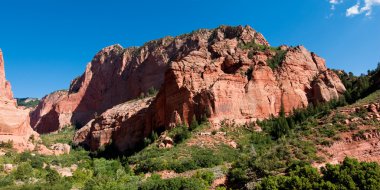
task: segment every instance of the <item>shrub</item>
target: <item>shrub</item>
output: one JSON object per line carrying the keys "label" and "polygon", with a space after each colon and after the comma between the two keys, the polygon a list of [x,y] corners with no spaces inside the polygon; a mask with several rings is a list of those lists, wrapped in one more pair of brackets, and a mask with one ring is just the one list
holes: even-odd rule
{"label": "shrub", "polygon": [[346,158],[341,165],[326,165],[326,167],[321,168],[322,175],[314,168],[308,164],[300,165],[292,165],[287,170],[285,176],[277,175],[279,176],[270,176],[263,179],[256,188],[259,189],[329,189],[361,189],[376,190],[380,185],[380,166],[376,163],[372,163],[358,162],[358,160]]}
{"label": "shrub", "polygon": [[9,140],[6,142],[1,141],[0,144],[0,148],[12,149],[13,147],[13,141],[11,140]]}
{"label": "shrub", "polygon": [[187,125],[182,125],[178,126],[171,130],[169,135],[171,136],[176,144],[182,143],[185,140],[189,138],[190,138],[191,134],[187,127],[185,126]]}
{"label": "shrub", "polygon": [[329,127],[329,126],[325,126],[321,128],[319,128],[320,135],[321,134],[323,136],[331,138],[335,136],[336,135],[336,131],[332,128]]}
{"label": "shrub", "polygon": [[30,108],[34,108],[35,107],[39,104],[40,100],[37,99],[33,100],[25,101],[29,99],[27,98],[23,98],[19,99],[18,97],[17,101],[17,105],[20,106],[22,106]]}
{"label": "shrub", "polygon": [[267,62],[268,66],[272,69],[276,69],[283,61],[285,58],[285,54],[286,56],[287,51],[281,50],[277,50],[274,52],[276,52],[275,56],[267,60]]}
{"label": "shrub", "polygon": [[207,182],[208,185],[211,185],[213,183],[214,179],[214,173],[210,171],[197,171],[195,175],[192,177],[197,178],[198,178],[203,180]]}
{"label": "shrub", "polygon": [[13,175],[7,175],[5,176],[1,176],[0,179],[0,187],[2,187],[9,186],[14,184],[14,179]]}
{"label": "shrub", "polygon": [[202,168],[208,168],[216,166],[222,163],[222,159],[220,157],[216,156],[212,150],[206,149],[199,149],[199,150],[192,152],[192,158],[196,164],[198,166]]}
{"label": "shrub", "polygon": [[86,183],[87,181],[91,180],[93,176],[93,172],[92,170],[82,169],[77,169],[73,174],[73,181],[76,186],[83,187]]}
{"label": "shrub", "polygon": [[149,145],[153,142],[152,141],[150,138],[145,137],[143,141],[144,147],[148,146]]}
{"label": "shrub", "polygon": [[143,183],[142,183],[139,189],[142,190],[160,190],[165,189],[176,190],[180,190],[184,189],[189,190],[204,190],[208,189],[207,182],[201,179],[195,178],[182,178],[178,177],[176,178],[166,179],[164,180],[156,176],[153,176],[149,178]]}
{"label": "shrub", "polygon": [[251,42],[245,43],[241,43],[239,44],[239,48],[244,49],[249,49],[255,51],[264,51],[271,48],[269,47],[264,45],[258,44],[253,40]]}
{"label": "shrub", "polygon": [[34,156],[36,157],[32,157],[31,162],[32,169],[33,168],[38,169],[42,169],[44,163],[42,159],[40,157]]}
{"label": "shrub", "polygon": [[47,183],[51,184],[55,184],[59,182],[61,178],[59,173],[55,170],[50,168],[51,167],[47,167],[46,169],[47,173],[45,179]]}
{"label": "shrub", "polygon": [[19,160],[20,162],[24,162],[28,161],[32,159],[32,156],[30,152],[24,152],[19,155]]}
{"label": "shrub", "polygon": [[191,123],[189,127],[189,130],[192,131],[199,127],[199,126],[198,122],[195,116],[194,115]]}
{"label": "shrub", "polygon": [[148,89],[148,96],[155,96],[158,92],[158,90],[157,90],[153,87],[152,87]]}
{"label": "shrub", "polygon": [[168,169],[168,163],[160,158],[148,158],[150,159],[142,160],[140,161],[136,167],[135,171],[137,172],[135,173],[143,173],[147,172],[160,171]]}
{"label": "shrub", "polygon": [[113,177],[117,174],[115,172],[119,169],[123,169],[124,171],[124,168],[118,160],[107,160],[103,158],[99,158],[101,159],[94,159],[93,163],[93,167],[94,175],[99,176],[108,176]]}
{"label": "shrub", "polygon": [[229,171],[227,176],[230,184],[231,183],[234,184],[236,186],[242,186],[246,183],[248,182],[249,178],[246,171],[242,168],[234,168]]}
{"label": "shrub", "polygon": [[170,168],[178,173],[181,173],[186,171],[193,170],[199,168],[199,167],[195,161],[191,158],[187,159],[179,161],[175,161],[172,163]]}
{"label": "shrub", "polygon": [[14,172],[15,179],[24,181],[30,178],[33,174],[33,169],[31,165],[27,162],[23,162],[25,163],[21,163]]}

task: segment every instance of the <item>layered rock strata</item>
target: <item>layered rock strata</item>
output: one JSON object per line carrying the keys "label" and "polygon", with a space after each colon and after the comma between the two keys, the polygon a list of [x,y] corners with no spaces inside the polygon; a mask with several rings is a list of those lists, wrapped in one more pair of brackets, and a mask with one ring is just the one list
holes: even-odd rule
{"label": "layered rock strata", "polygon": [[[291,47],[283,46],[276,48],[271,47],[262,35],[248,26],[231,27],[223,26],[213,30],[201,30],[174,38],[166,38],[151,42],[139,49],[134,50],[133,55],[140,58],[144,55],[162,50],[161,56],[165,55],[169,59],[146,59],[145,63],[151,65],[162,65],[162,70],[156,70],[143,78],[140,86],[149,87],[153,79],[150,75],[160,78],[154,86],[160,91],[153,101],[145,102],[133,112],[129,112],[130,106],[135,107],[128,102],[106,111],[98,116],[79,131],[74,139],[76,143],[87,146],[94,150],[111,142],[121,151],[132,149],[153,131],[162,131],[173,127],[181,123],[189,123],[193,117],[199,120],[203,117],[207,117],[213,124],[217,124],[224,120],[228,120],[241,124],[278,115],[282,105],[286,113],[290,113],[293,109],[307,106],[311,103],[323,102],[338,98],[345,90],[345,88],[336,74],[326,68],[325,61],[314,53],[307,51],[303,46]],[[110,88],[103,92],[112,91],[115,97],[123,96],[127,91],[136,92],[134,88],[124,84],[123,91]],[[70,91],[85,88],[74,81]],[[109,79],[103,80],[100,86],[108,84],[115,75],[108,74]],[[126,62],[124,67],[129,68],[133,66],[142,67],[134,62]],[[104,102],[96,100],[96,94],[90,99],[95,103],[101,104]],[[124,100],[135,98],[139,94],[134,92],[134,96],[124,97]],[[135,76],[136,71],[128,73],[124,76]],[[125,49],[121,52],[128,52],[132,49]],[[146,54],[142,54],[142,50],[146,50]],[[86,102],[91,100],[81,98]]]}

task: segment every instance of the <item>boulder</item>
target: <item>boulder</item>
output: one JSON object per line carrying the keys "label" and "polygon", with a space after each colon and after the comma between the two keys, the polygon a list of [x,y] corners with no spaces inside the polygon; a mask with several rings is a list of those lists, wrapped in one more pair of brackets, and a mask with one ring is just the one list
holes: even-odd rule
{"label": "boulder", "polygon": [[58,143],[51,145],[50,148],[54,153],[55,155],[68,154],[70,153],[71,147],[70,145],[61,143]]}
{"label": "boulder", "polygon": [[6,173],[10,173],[14,168],[13,164],[5,164],[3,165],[3,169]]}

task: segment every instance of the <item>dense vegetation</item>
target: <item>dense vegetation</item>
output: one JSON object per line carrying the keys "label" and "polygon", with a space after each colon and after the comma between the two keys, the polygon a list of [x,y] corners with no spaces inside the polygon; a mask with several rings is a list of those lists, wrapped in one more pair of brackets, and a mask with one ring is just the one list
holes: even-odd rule
{"label": "dense vegetation", "polygon": [[32,108],[36,107],[39,103],[40,101],[39,99],[27,98],[18,98],[17,101],[17,105],[19,106],[23,106],[28,108]]}
{"label": "dense vegetation", "polygon": [[346,158],[341,165],[332,165],[328,164],[326,167],[321,168],[321,175],[316,168],[314,168],[308,164],[300,162],[292,165],[286,169],[286,175],[270,176],[265,178],[260,182],[256,188],[260,190],[274,190],[278,189],[281,190],[296,189],[300,190],[305,189],[314,189],[318,190],[335,189],[350,189],[373,190],[380,188],[380,166],[376,163],[367,163],[363,162],[361,163],[354,159]]}
{"label": "dense vegetation", "polygon": [[[169,136],[175,139],[176,146],[171,149],[159,149],[154,143],[158,137],[151,137],[146,149],[128,158],[122,156],[117,158],[109,159],[93,157],[94,153],[91,153],[79,147],[73,149],[70,154],[55,156],[44,156],[31,152],[17,153],[13,151],[11,142],[2,143],[0,148],[7,153],[3,156],[0,156],[0,166],[12,165],[13,169],[8,171],[4,167],[0,167],[0,189],[69,189],[73,188],[84,189],[137,189],[191,189],[195,190],[202,189],[208,189],[214,179],[214,173],[205,168],[209,168],[217,166],[222,163],[222,159],[211,150],[206,148],[186,147],[185,143],[194,133],[207,126],[207,122],[199,125],[197,121],[189,127],[180,126],[169,132]],[[74,132],[74,127],[67,127],[56,134],[51,134],[41,135],[42,142],[48,146],[54,143],[70,143]],[[161,171],[167,169],[174,170],[180,172],[192,170],[197,171],[189,177],[178,177],[167,179],[161,179],[160,175],[154,174],[151,176],[146,175],[147,172]],[[57,171],[66,171],[70,171],[71,175],[65,177]],[[228,171],[225,169],[215,168],[218,172]],[[137,164],[135,168],[131,170],[131,166]],[[189,155],[183,158],[184,154]],[[228,155],[223,156],[233,158]]]}
{"label": "dense vegetation", "polygon": [[380,80],[380,62],[374,70],[368,70],[367,75],[363,74],[359,76],[355,76],[352,72],[347,73],[341,70],[334,70],[335,72],[339,77],[346,88],[346,91],[344,95],[346,101],[350,104],[351,104],[358,100],[367,96],[380,88],[378,84]]}
{"label": "dense vegetation", "polygon": [[208,127],[208,123],[203,122],[199,125],[194,123],[189,127],[181,125],[168,132],[168,136],[172,138],[175,144],[174,148],[166,149],[159,149],[156,144],[151,144],[141,151],[129,157],[129,164],[134,165],[136,173],[143,173],[167,170],[172,170],[179,173],[202,168],[211,168],[220,165],[225,162],[231,162],[237,154],[235,150],[225,145],[219,145],[215,148],[211,148],[194,146],[187,146],[187,140],[204,128]]}

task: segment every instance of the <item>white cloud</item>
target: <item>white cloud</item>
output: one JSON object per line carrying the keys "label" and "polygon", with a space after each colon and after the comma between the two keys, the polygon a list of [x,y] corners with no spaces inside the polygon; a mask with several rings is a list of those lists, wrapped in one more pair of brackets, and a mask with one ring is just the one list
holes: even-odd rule
{"label": "white cloud", "polygon": [[360,5],[358,2],[357,4],[353,6],[346,10],[346,16],[351,16],[355,15],[360,14],[360,10],[359,9]]}
{"label": "white cloud", "polygon": [[[364,0],[364,6],[361,7],[359,2],[353,6],[346,10],[346,16],[352,16],[365,13],[364,14],[367,16],[369,16],[373,13],[372,12],[374,6],[380,6],[380,0]],[[331,2],[332,1],[337,1],[335,0],[330,0],[330,4]]]}
{"label": "white cloud", "polygon": [[332,4],[339,4],[343,2],[343,0],[329,0],[329,3]]}

